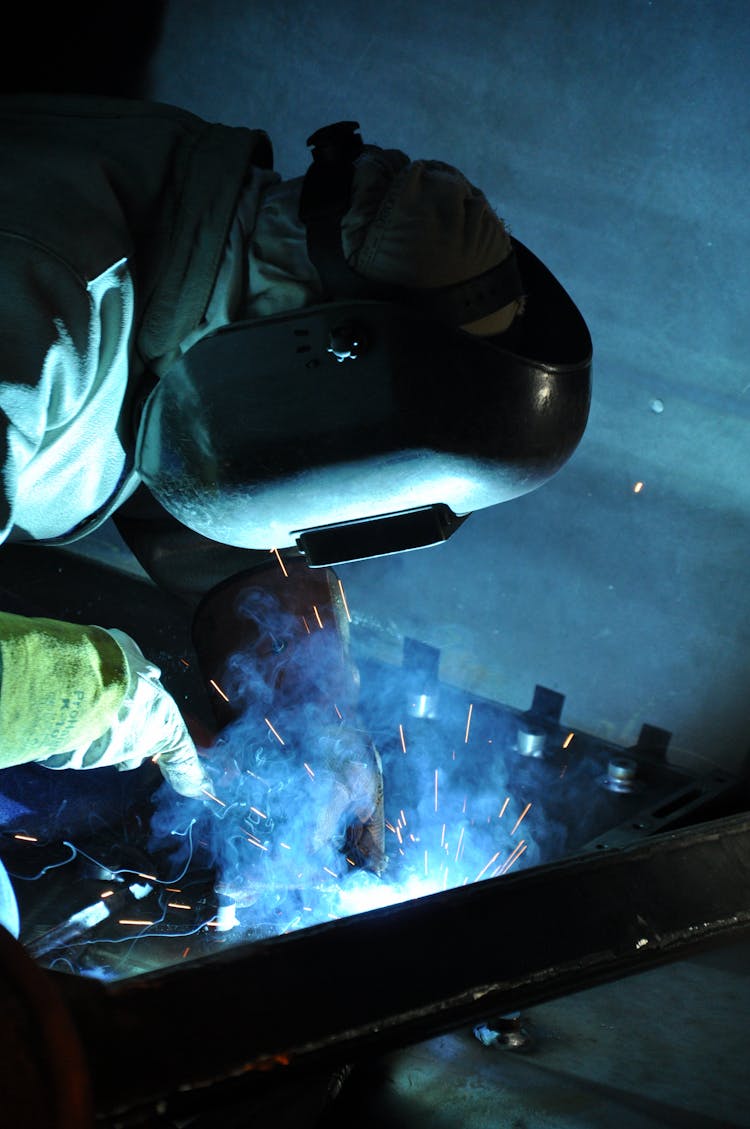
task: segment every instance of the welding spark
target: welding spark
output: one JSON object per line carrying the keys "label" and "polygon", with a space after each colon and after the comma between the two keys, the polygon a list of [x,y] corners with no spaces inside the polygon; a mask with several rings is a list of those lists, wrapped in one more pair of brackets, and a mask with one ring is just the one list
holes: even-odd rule
{"label": "welding spark", "polygon": [[444,846],[445,840],[445,836],[446,824],[444,823],[442,824],[441,841],[441,847]]}
{"label": "welding spark", "polygon": [[38,842],[38,839],[32,836],[24,834],[15,834],[14,838],[18,840],[32,842]]}
{"label": "welding spark", "polygon": [[456,853],[454,861],[458,862],[459,856],[461,849],[463,841],[465,827],[461,827]]}
{"label": "welding spark", "polygon": [[641,492],[643,488],[644,483],[640,481],[637,481],[633,488],[633,492],[637,494]]}
{"label": "welding spark", "polygon": [[319,628],[322,630],[324,627],[320,614],[316,605],[313,605],[313,611],[315,615]]}
{"label": "welding spark", "polygon": [[155,922],[151,920],[137,919],[119,919],[118,924],[122,925],[145,926],[149,926],[155,924]]}
{"label": "welding spark", "polygon": [[524,818],[530,809],[532,805],[529,801],[523,810],[512,830],[510,835],[514,834],[521,822]]}
{"label": "welding spark", "polygon": [[213,679],[210,679],[209,682],[221,697],[222,697],[228,704],[230,700],[224,692]]}
{"label": "welding spark", "polygon": [[424,855],[424,866],[425,876],[428,877],[428,852],[425,848]]}
{"label": "welding spark", "polygon": [[269,849],[259,841],[253,836],[247,836],[247,841],[259,848],[265,851]]}
{"label": "welding spark", "polygon": [[268,718],[264,716],[264,721],[282,746],[286,745],[284,741],[281,737]]}
{"label": "welding spark", "polygon": [[397,836],[398,840],[400,844],[403,844],[403,841],[399,824],[397,824],[396,827],[395,832]]}
{"label": "welding spark", "polygon": [[251,806],[250,810],[259,815],[261,818],[266,819],[268,818],[266,814],[256,808]]}
{"label": "welding spark", "polygon": [[349,622],[352,622],[352,619],[341,579],[338,579],[338,584],[346,615]]}
{"label": "welding spark", "polygon": [[502,818],[509,803],[510,797],[508,796],[505,800],[498,814],[498,818]]}
{"label": "welding spark", "polygon": [[404,827],[406,827],[407,822],[404,811],[403,809],[400,809],[400,820]]}
{"label": "welding spark", "polygon": [[512,853],[500,869],[500,874],[506,874],[512,866],[520,857],[523,852],[527,849],[527,845],[525,841],[521,840]]}
{"label": "welding spark", "polygon": [[510,854],[503,864],[499,867],[495,873],[499,873],[504,874],[510,868],[526,847],[525,840],[521,840]]}
{"label": "welding spark", "polygon": [[305,769],[309,775],[311,779],[315,779],[315,773],[307,763],[303,762]]}
{"label": "welding spark", "polygon": [[326,865],[322,868],[333,877],[338,879],[338,875],[329,868]]}
{"label": "welding spark", "polygon": [[465,734],[465,743],[468,743],[472,715],[473,709],[473,703],[470,703],[468,713]]}
{"label": "welding spark", "polygon": [[285,567],[282,559],[279,553],[277,548],[274,548],[269,551],[275,555],[282,571],[285,577],[288,577],[288,573]]}
{"label": "welding spark", "polygon": [[[202,793],[212,800],[217,803],[223,807],[227,807],[226,803],[222,801],[217,797],[210,792],[204,787],[200,789]],[[141,875],[142,878],[147,876]]]}
{"label": "welding spark", "polygon": [[340,711],[337,705],[334,702],[334,709],[339,718],[339,719],[343,721],[343,716]]}
{"label": "welding spark", "polygon": [[286,843],[280,842],[280,846],[285,849],[291,850],[292,848],[288,845]]}
{"label": "welding spark", "polygon": [[355,862],[348,857],[346,857],[346,861],[350,866],[354,867],[356,866]]}
{"label": "welding spark", "polygon": [[269,787],[268,782],[263,778],[259,776],[255,773],[248,769],[245,769],[246,773],[256,779],[262,784]]}
{"label": "welding spark", "polygon": [[386,821],[385,821],[385,825],[388,830],[395,834],[396,833],[396,829],[390,822]]}
{"label": "welding spark", "polygon": [[499,856],[499,850],[488,862],[482,869],[476,877],[475,881],[479,881],[490,866],[496,861]]}
{"label": "welding spark", "polygon": [[170,908],[177,908],[185,910],[188,910],[192,908],[190,905],[181,903],[174,903],[170,902],[166,904]]}
{"label": "welding spark", "polygon": [[310,628],[307,621],[305,616],[301,616],[305,628],[308,635],[311,634]]}
{"label": "welding spark", "polygon": [[402,723],[399,726],[399,731],[402,748],[404,755],[407,752],[406,747],[404,731]]}
{"label": "welding spark", "polygon": [[115,891],[111,890],[108,890],[101,893],[100,896],[101,899],[105,899],[113,895]]}
{"label": "welding spark", "polygon": [[436,813],[438,810],[438,771],[439,770],[435,769],[434,776],[434,809]]}
{"label": "welding spark", "polygon": [[567,749],[572,741],[574,737],[574,732],[571,731],[567,736],[562,746],[563,749]]}
{"label": "welding spark", "polygon": [[183,951],[181,955],[183,959],[186,958],[190,951],[190,945],[183,950]]}
{"label": "welding spark", "polygon": [[182,658],[181,657],[179,661],[185,666],[185,667],[189,669],[190,665],[190,664],[186,659]]}

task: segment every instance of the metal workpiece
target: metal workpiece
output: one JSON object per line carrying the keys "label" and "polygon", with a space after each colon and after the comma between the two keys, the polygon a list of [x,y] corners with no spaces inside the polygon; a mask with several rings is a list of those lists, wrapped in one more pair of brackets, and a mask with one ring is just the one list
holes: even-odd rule
{"label": "metal workpiece", "polygon": [[362,914],[255,944],[240,944],[213,956],[121,981],[100,982],[48,971],[65,1002],[86,1055],[97,1113],[107,1115],[256,1071],[277,1070],[354,1062],[366,1052],[384,1051],[645,970],[750,932],[750,816],[743,814],[659,836],[625,849],[597,852]]}
{"label": "metal workpiece", "polygon": [[644,786],[643,781],[638,778],[638,762],[632,757],[617,756],[610,759],[607,768],[607,773],[600,778],[599,782],[601,786],[612,792],[628,794],[642,790]]}
{"label": "metal workpiece", "polygon": [[521,755],[536,758],[541,758],[545,756],[546,734],[542,727],[524,721],[519,723],[516,741],[516,750]]}
{"label": "metal workpiece", "polygon": [[491,1020],[486,1023],[475,1026],[473,1034],[484,1046],[495,1047],[515,1052],[528,1052],[534,1048],[534,1040],[527,1024],[528,1022],[520,1011],[514,1011]]}

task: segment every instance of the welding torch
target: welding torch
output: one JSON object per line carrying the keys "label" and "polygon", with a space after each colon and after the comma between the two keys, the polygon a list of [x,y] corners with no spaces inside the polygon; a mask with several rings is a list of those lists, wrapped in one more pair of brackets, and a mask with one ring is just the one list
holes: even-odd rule
{"label": "welding torch", "polygon": [[146,883],[133,883],[123,888],[101,897],[95,902],[70,916],[62,922],[39,935],[24,947],[35,960],[55,950],[73,943],[84,934],[114,914],[119,914],[135,901],[139,901],[153,891],[153,887]]}

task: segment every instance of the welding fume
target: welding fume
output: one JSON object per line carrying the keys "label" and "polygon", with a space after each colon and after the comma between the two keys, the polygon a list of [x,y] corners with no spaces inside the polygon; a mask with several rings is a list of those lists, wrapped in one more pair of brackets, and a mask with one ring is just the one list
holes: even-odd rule
{"label": "welding fume", "polygon": [[[151,833],[155,843],[171,835],[181,861],[195,847],[193,829],[207,817],[214,829],[215,862],[229,926],[236,906],[258,904],[264,884],[309,885],[311,873],[383,875],[386,865],[382,761],[360,713],[358,673],[349,648],[349,611],[337,564],[436,545],[450,537],[472,512],[533,491],[565,464],[580,440],[589,410],[591,343],[584,320],[555,276],[508,229],[482,192],[453,166],[363,141],[356,121],[325,126],[307,140],[313,156],[305,174],[286,180],[273,168],[272,142],[264,131],[207,122],[180,108],[142,101],[12,94],[0,99],[5,170],[1,191],[0,542],[66,547],[111,520],[154,584],[184,602],[203,678],[212,689],[216,725],[211,732],[183,713],[163,684],[160,668],[121,623],[62,622],[51,608],[28,614],[0,610],[0,766],[133,771],[154,760],[164,780]],[[2,875],[3,925],[19,934],[11,883]],[[287,840],[294,832],[307,861],[304,876]],[[248,843],[264,863],[246,879]]]}

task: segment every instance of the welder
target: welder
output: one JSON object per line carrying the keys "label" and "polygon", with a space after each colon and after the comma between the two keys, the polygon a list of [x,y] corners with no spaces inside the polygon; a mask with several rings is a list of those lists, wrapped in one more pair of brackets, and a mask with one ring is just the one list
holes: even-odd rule
{"label": "welder", "polygon": [[[588,413],[590,340],[579,313],[551,272],[510,234],[484,194],[449,164],[363,143],[356,123],[338,123],[312,135],[313,161],[306,175],[286,181],[273,168],[271,140],[262,130],[212,124],[170,105],[96,97],[13,95],[0,98],[0,144],[5,172],[0,183],[0,541],[69,545],[112,519],[152,579],[185,599],[195,611],[196,647],[213,674],[245,630],[262,643],[262,626],[235,613],[244,592],[273,588],[280,607],[320,606],[323,579],[332,621],[343,623],[332,566],[341,562],[444,541],[472,510],[530,491],[555,473],[577,445]],[[0,613],[0,765],[35,761],[50,768],[135,767],[152,756],[177,792],[200,796],[208,777],[180,711],[135,641],[115,626],[65,623]],[[367,825],[379,803],[380,782],[376,756],[365,779],[342,776],[331,801]],[[342,636],[334,656],[355,718],[357,683]],[[347,746],[368,741],[346,717]],[[293,679],[279,676],[270,689],[283,699]],[[303,661],[294,667],[297,680],[308,677]]]}

